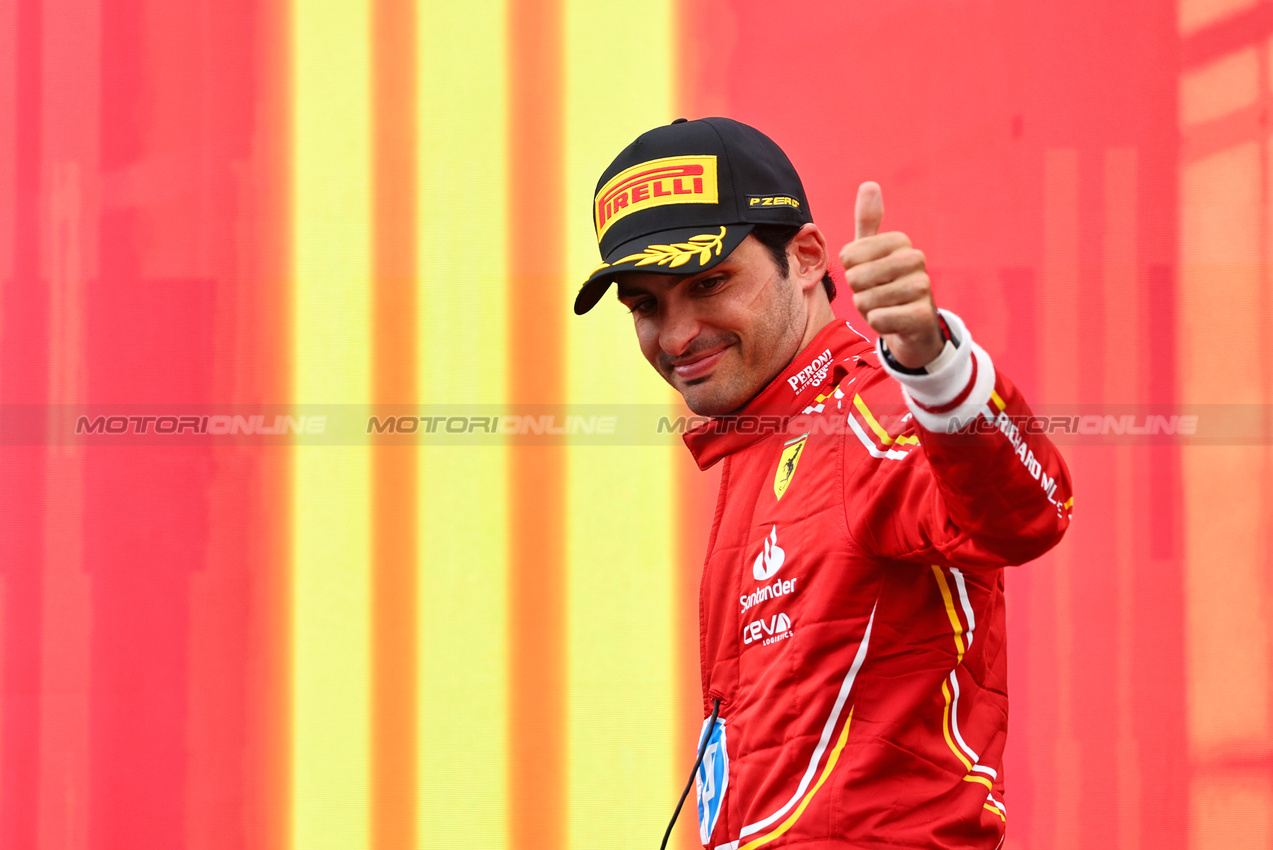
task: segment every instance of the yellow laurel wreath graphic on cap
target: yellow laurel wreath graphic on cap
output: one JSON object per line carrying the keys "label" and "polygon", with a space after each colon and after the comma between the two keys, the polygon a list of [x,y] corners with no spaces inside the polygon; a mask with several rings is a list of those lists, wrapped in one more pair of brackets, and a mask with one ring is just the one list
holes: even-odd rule
{"label": "yellow laurel wreath graphic on cap", "polygon": [[614,265],[635,261],[637,266],[653,264],[675,268],[686,264],[693,257],[697,255],[700,267],[708,262],[713,251],[718,257],[723,249],[723,238],[726,233],[726,227],[722,226],[718,235],[704,234],[691,236],[687,242],[664,245],[649,245],[642,253],[630,255],[615,261]]}

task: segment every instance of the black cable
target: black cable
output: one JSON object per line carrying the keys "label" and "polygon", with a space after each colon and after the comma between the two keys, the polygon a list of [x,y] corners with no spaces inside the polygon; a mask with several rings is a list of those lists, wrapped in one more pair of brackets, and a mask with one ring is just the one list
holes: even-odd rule
{"label": "black cable", "polygon": [[698,754],[687,784],[681,795],[672,817],[665,832],[661,845],[659,850],[665,850],[672,830],[695,779],[698,770],[703,760],[709,742],[713,735],[720,708],[720,699],[715,699],[707,730],[703,737]]}

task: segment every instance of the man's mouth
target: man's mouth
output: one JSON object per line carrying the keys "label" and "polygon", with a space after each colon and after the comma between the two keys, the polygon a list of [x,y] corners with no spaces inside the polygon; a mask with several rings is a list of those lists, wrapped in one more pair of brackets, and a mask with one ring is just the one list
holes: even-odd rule
{"label": "man's mouth", "polygon": [[683,381],[689,382],[705,378],[714,370],[728,346],[696,358],[690,361],[673,367],[674,374]]}

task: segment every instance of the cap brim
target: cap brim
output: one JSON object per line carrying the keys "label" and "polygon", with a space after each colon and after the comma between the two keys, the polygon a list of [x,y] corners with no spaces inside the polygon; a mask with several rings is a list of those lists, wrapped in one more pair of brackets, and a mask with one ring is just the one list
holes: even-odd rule
{"label": "cap brim", "polygon": [[581,288],[575,300],[574,311],[578,316],[586,313],[599,303],[618,273],[634,272],[676,275],[694,275],[713,267],[731,254],[753,229],[754,224],[730,224],[711,227],[697,226],[670,229],[646,235],[618,246],[611,251],[604,262],[595,269]]}

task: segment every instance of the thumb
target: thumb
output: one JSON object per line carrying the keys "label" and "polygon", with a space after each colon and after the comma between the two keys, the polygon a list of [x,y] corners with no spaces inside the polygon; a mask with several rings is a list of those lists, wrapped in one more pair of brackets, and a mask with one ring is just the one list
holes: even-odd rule
{"label": "thumb", "polygon": [[856,232],[855,239],[861,239],[877,234],[882,221],[884,211],[881,190],[878,184],[870,181],[860,184],[857,196],[855,210]]}

